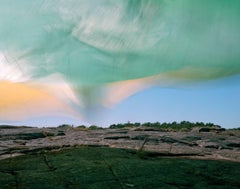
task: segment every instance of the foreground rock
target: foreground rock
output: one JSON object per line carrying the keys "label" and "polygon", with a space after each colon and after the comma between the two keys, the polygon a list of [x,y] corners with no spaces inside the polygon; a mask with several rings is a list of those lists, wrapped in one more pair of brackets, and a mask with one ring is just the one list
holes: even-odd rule
{"label": "foreground rock", "polygon": [[222,161],[198,160],[193,160],[185,158],[167,158],[159,156],[154,156],[157,154],[146,152],[141,152],[134,150],[99,147],[73,147],[71,148],[55,152],[44,152],[36,154],[22,156],[6,159],[0,161],[0,189],[7,189],[11,188],[22,189],[111,189],[126,189],[131,188],[138,189],[149,188],[153,189],[166,188],[174,189],[181,188],[206,188],[210,189],[219,188],[239,189],[240,185],[240,165],[238,162]]}
{"label": "foreground rock", "polygon": [[111,129],[93,130],[70,128],[31,128],[25,127],[19,128],[15,127],[0,127],[0,160],[3,159],[20,155],[41,153],[47,151],[53,151],[62,150],[68,148],[84,146],[98,146],[115,148],[132,149],[141,152],[148,152],[152,154],[152,156],[171,156],[203,159],[226,160],[240,162],[240,131],[238,130],[233,131],[227,130],[213,130],[195,129],[190,132],[165,132],[160,130],[141,128],[119,129]]}

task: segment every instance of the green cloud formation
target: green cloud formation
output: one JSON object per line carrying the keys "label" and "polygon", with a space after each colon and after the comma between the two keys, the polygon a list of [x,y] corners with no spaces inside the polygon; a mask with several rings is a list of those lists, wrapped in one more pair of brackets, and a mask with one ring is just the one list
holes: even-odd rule
{"label": "green cloud formation", "polygon": [[[78,96],[85,96],[85,100],[90,99],[91,103],[95,103],[96,91],[99,87],[117,82],[155,76],[164,75],[172,79],[202,80],[228,76],[240,73],[240,0],[234,0],[129,0],[100,0],[96,1],[82,0],[49,0],[23,0],[19,1],[9,0],[0,0],[0,52],[5,61],[1,63],[0,80],[6,80],[6,66],[16,67],[20,76],[28,76],[26,80],[37,80],[58,74],[71,86]],[[15,77],[14,82],[19,82]]]}

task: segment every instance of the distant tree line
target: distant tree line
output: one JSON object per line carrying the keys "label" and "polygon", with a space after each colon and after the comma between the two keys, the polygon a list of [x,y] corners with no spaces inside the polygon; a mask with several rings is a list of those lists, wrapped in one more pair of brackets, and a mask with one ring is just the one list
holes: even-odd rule
{"label": "distant tree line", "polygon": [[[108,128],[112,129],[127,128],[137,128],[144,127],[160,129],[167,130],[177,130],[177,131],[181,130],[185,130],[187,131],[192,129],[193,128],[198,127],[217,128],[221,128],[221,126],[212,123],[194,122],[196,123],[187,121],[175,122],[175,121],[170,123],[162,122],[164,123],[156,122],[150,122],[140,123],[141,122],[130,123],[132,122],[113,124],[108,127]],[[88,129],[93,130],[102,129],[104,128],[96,125],[92,125],[88,127],[84,125],[80,125],[74,128],[83,129]],[[73,125],[63,124],[58,126],[60,127],[58,128],[73,128]]]}
{"label": "distant tree line", "polygon": [[109,128],[114,129],[114,128],[139,127],[149,127],[161,129],[166,129],[179,130],[183,129],[190,130],[193,128],[198,127],[211,127],[222,128],[218,125],[214,125],[216,124],[211,123],[195,122],[195,123],[187,121],[183,121],[179,122],[173,122],[169,123],[163,122],[164,123],[156,122],[152,123],[152,122],[141,123],[137,122],[133,123],[130,122],[124,123],[113,124],[109,126]]}

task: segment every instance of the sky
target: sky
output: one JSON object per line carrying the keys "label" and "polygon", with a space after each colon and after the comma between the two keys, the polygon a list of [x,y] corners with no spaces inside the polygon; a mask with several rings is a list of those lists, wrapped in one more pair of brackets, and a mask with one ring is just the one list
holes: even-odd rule
{"label": "sky", "polygon": [[240,102],[239,98],[240,94],[240,76],[234,76],[232,77],[216,80],[205,83],[197,83],[183,87],[173,88],[167,88],[155,87],[139,93],[131,97],[117,106],[113,111],[109,113],[107,121],[109,123],[120,122],[120,123],[129,121],[134,122],[157,122],[155,121],[164,122],[171,122],[175,121],[179,122],[185,120],[193,122],[203,122],[207,123],[209,122],[217,124],[225,128],[235,128],[240,126]]}
{"label": "sky", "polygon": [[189,121],[212,122],[228,128],[239,127],[239,111],[240,39],[240,0],[201,0],[174,0],[170,1],[150,0],[100,0],[96,1],[82,0],[55,0],[51,1],[45,0],[28,1],[0,0],[0,124],[9,124],[43,126],[56,126],[64,123],[76,125],[81,124],[107,126],[113,123],[132,121],[133,122],[168,122],[185,120]]}
{"label": "sky", "polygon": [[[204,82],[199,82],[192,84],[186,84],[180,87],[162,87],[156,86],[142,91],[129,97],[115,106],[111,108],[101,110],[93,121],[92,123],[85,122],[81,120],[71,117],[60,116],[52,117],[37,117],[17,122],[9,123],[16,125],[28,125],[42,127],[48,127],[52,126],[54,127],[63,124],[68,124],[76,126],[83,124],[88,126],[93,124],[104,127],[108,127],[110,125],[115,123],[138,122],[144,123],[145,122],[171,122],[175,121],[179,122],[185,120],[193,122],[201,122],[208,123],[210,122],[221,126],[225,128],[236,128],[240,127],[240,102],[239,98],[240,94],[240,75]],[[5,122],[0,123],[4,124]]]}

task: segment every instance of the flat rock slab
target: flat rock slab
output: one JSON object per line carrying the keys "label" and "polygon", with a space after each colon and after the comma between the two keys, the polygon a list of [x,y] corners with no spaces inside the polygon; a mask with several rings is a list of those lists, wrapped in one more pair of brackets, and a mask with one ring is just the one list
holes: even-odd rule
{"label": "flat rock slab", "polygon": [[28,154],[41,153],[45,151],[51,151],[62,150],[68,148],[84,146],[96,146],[137,150],[153,152],[165,156],[174,156],[179,157],[181,156],[193,158],[221,160],[226,160],[240,162],[240,130],[231,131],[229,130],[219,131],[199,132],[200,129],[189,132],[169,132],[153,129],[136,128],[122,129],[105,129],[95,130],[71,128],[40,128],[14,127],[6,128],[0,128],[0,160],[3,159],[19,155],[24,155]]}
{"label": "flat rock slab", "polygon": [[77,147],[59,151],[45,152],[5,159],[0,161],[0,177],[1,189],[15,188],[20,189],[49,189],[103,189],[110,188],[114,189],[141,188],[227,188],[236,189],[240,187],[240,164],[236,162],[224,161],[197,160],[178,158],[167,158],[133,150],[96,147]]}

